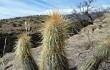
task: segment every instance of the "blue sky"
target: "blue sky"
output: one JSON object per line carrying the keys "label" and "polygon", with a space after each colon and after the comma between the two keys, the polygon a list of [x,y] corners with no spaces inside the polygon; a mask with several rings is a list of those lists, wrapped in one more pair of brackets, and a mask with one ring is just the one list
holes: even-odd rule
{"label": "blue sky", "polygon": [[[61,11],[65,13],[70,13],[68,12],[72,11],[72,8],[79,4],[79,3],[83,1],[84,0],[0,0],[0,19],[7,18],[11,18],[21,16],[35,15],[38,14],[47,14],[45,13],[50,11],[49,10],[57,9],[61,9]],[[110,4],[110,0],[97,0],[92,4],[95,6],[109,6]]]}

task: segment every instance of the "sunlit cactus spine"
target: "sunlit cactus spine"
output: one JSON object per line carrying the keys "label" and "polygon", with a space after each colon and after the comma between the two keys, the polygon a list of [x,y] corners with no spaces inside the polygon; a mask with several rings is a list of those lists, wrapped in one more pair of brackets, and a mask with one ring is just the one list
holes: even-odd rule
{"label": "sunlit cactus spine", "polygon": [[97,48],[93,54],[93,56],[84,63],[85,64],[81,66],[80,70],[98,70],[99,66],[101,63],[103,61],[109,57],[110,55],[110,39],[105,39],[99,47],[97,47]]}
{"label": "sunlit cactus spine", "polygon": [[32,56],[31,52],[31,48],[30,37],[26,34],[22,34],[19,38],[16,44],[16,52],[15,50],[16,58],[17,58],[21,61],[23,68],[23,70],[38,70],[37,64],[35,62]]}
{"label": "sunlit cactus spine", "polygon": [[60,12],[53,12],[53,13],[48,19],[45,24],[43,34],[42,32],[43,36],[43,40],[42,43],[40,56],[39,59],[39,70],[67,70],[69,69],[68,64],[68,59],[66,57],[66,53],[65,44],[64,40],[65,42],[66,32],[65,25],[65,21],[61,16],[59,13]]}

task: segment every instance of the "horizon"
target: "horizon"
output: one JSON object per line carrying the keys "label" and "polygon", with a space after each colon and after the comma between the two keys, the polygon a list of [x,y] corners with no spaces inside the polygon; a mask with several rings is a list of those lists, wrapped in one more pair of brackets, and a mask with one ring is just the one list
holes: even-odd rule
{"label": "horizon", "polygon": [[[9,18],[20,17],[34,15],[45,15],[52,11],[53,10],[57,9],[63,14],[68,14],[72,12],[73,8],[75,8],[79,3],[83,1],[84,0],[68,0],[70,1],[66,0],[0,0],[0,19],[7,19]],[[106,7],[110,6],[110,0],[97,0],[93,2],[92,5],[96,7],[101,6]]]}

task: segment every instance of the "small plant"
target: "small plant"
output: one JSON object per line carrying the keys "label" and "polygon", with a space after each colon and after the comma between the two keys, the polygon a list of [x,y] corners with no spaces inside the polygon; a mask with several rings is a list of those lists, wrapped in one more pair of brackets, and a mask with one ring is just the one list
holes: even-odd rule
{"label": "small plant", "polygon": [[14,27],[17,27],[17,24],[16,23],[12,23],[13,28]]}
{"label": "small plant", "polygon": [[16,52],[16,57],[19,58],[22,64],[23,68],[23,70],[38,70],[37,64],[35,62],[32,56],[31,52],[31,48],[30,37],[28,36],[26,35],[28,34],[24,34],[20,36],[16,44],[16,49],[15,54]]}
{"label": "small plant", "polygon": [[[23,26],[21,25],[23,24],[18,24],[19,27]],[[22,22],[21,21],[21,23],[22,23]]]}
{"label": "small plant", "polygon": [[50,17],[46,22],[43,33],[42,32],[43,36],[43,40],[42,43],[43,43],[41,47],[42,48],[41,51],[39,59],[39,70],[67,70],[69,69],[68,64],[68,59],[66,57],[65,44],[64,40],[65,41],[66,30],[65,29],[65,23],[64,25],[65,21],[64,20],[58,12],[53,12],[53,13]]}
{"label": "small plant", "polygon": [[99,47],[98,46],[94,53],[92,57],[86,61],[84,65],[79,69],[81,70],[98,70],[99,66],[103,60],[107,59],[108,57],[109,55],[110,57],[110,40],[106,39],[106,41],[105,39]]}

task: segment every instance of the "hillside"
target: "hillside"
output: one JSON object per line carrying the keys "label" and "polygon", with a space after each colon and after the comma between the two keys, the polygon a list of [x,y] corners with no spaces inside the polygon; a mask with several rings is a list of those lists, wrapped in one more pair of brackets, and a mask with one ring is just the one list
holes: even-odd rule
{"label": "hillside", "polygon": [[40,37],[39,33],[40,35],[39,31],[42,27],[43,24],[45,20],[43,20],[47,18],[47,16],[45,15],[35,15],[37,16],[33,16],[19,17],[7,19],[1,19],[0,22],[0,47],[1,45],[0,50],[0,56],[2,56],[3,50],[5,39],[7,39],[7,43],[6,41],[7,44],[5,50],[5,52],[11,52],[13,50],[14,46],[12,45],[14,45],[16,40],[20,33],[21,34],[26,32],[25,28],[25,24],[23,23],[28,22],[26,23],[30,24],[30,34],[32,37],[32,42],[34,46],[32,47],[36,47],[39,43],[37,43],[41,40]]}
{"label": "hillside", "polygon": [[[91,56],[97,46],[101,44],[100,43],[103,39],[108,38],[110,37],[110,14],[106,14],[102,17],[106,17],[102,20],[100,20],[100,18],[95,20],[93,24],[94,25],[89,25],[86,27],[82,28],[80,32],[78,34],[74,35],[67,40],[68,45],[67,47],[68,57],[70,64],[71,70],[75,70],[79,68],[85,61],[86,60]],[[6,53],[4,57],[2,57],[2,58],[5,64],[6,70],[10,70],[14,69],[14,70],[18,69],[16,70],[22,70],[20,69],[21,67],[21,66],[19,62],[15,59],[14,58],[15,55],[12,53],[7,53],[7,55]],[[100,66],[99,70],[110,70],[109,66],[110,68],[110,65],[109,60],[105,60],[107,61],[103,61],[103,62]],[[32,49],[34,58],[35,58],[36,62],[39,60],[37,59],[39,55],[40,49],[40,47],[36,47],[38,48],[34,48]],[[1,62],[0,60],[0,64],[2,64]]]}
{"label": "hillside", "polygon": [[[32,25],[30,27],[34,29],[34,30],[38,30],[39,28],[40,26],[41,28],[42,22],[43,24],[45,20],[43,19],[46,19],[47,16],[45,15],[35,15],[33,16],[19,17],[7,19],[1,19],[0,22],[0,32],[5,32],[5,33],[9,31],[20,32],[18,31],[23,31],[24,29],[24,23],[26,22]],[[33,31],[32,29],[31,31]],[[35,28],[35,26],[36,26],[36,27]]]}

